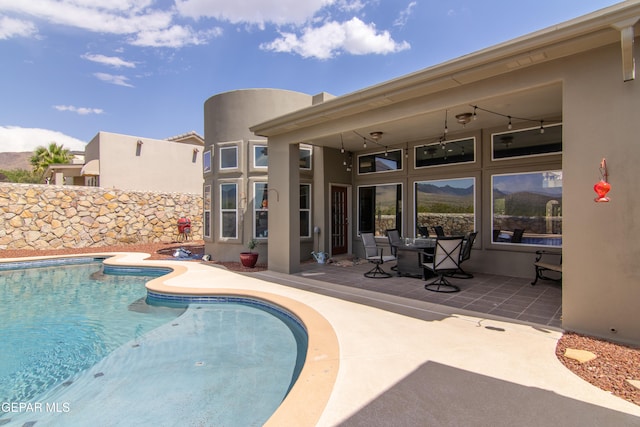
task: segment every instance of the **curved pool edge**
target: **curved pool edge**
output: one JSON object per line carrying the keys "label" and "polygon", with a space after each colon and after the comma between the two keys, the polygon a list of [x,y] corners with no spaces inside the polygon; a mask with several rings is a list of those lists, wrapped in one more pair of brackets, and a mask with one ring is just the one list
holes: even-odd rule
{"label": "curved pool edge", "polygon": [[[169,273],[153,279],[146,283],[147,290],[157,293],[171,295],[212,296],[238,297],[259,300],[287,311],[300,320],[308,335],[308,347],[304,364],[298,377],[286,397],[264,425],[268,427],[287,425],[312,426],[317,424],[326,407],[337,379],[340,362],[340,353],[338,337],[332,325],[322,314],[304,303],[282,295],[248,288],[217,287],[211,282],[212,272],[237,278],[239,282],[246,280],[261,282],[259,278],[252,278],[232,272],[224,268],[193,262],[166,260],[147,260],[150,254],[127,252],[98,252],[84,254],[0,259],[0,263],[61,258],[103,258],[103,264],[125,267],[161,267],[171,269]],[[200,286],[186,286],[185,281],[196,281]]]}
{"label": "curved pool edge", "polygon": [[306,330],[308,338],[307,354],[301,371],[295,383],[281,404],[263,426],[297,425],[302,426],[312,426],[317,424],[327,404],[337,378],[340,360],[339,344],[337,334],[327,319],[311,307],[293,299],[273,293],[249,289],[227,288],[207,288],[179,287],[166,284],[168,279],[180,276],[182,272],[175,270],[170,274],[154,279],[147,283],[147,289],[156,293],[175,295],[214,296],[237,297],[255,299],[274,305],[289,312],[300,320]]}

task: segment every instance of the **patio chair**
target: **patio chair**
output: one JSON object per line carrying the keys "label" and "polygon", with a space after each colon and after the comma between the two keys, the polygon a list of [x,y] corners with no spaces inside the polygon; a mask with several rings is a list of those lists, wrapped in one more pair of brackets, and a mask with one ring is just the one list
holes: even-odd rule
{"label": "patio chair", "polygon": [[462,263],[470,258],[472,248],[475,240],[477,236],[478,232],[470,232],[464,239],[462,248],[460,254],[458,270],[454,273],[449,276],[452,277],[466,279],[470,279],[474,277],[473,274],[464,271],[461,266]]}
{"label": "patio chair", "polygon": [[[397,259],[397,246],[402,244],[402,237],[400,236],[400,232],[396,229],[387,229],[386,232],[389,242],[391,253]],[[393,270],[397,270],[397,265],[390,268]]]}
{"label": "patio chair", "polygon": [[426,280],[426,274],[427,270],[432,272],[437,276],[432,282],[425,284],[425,289],[430,291],[451,293],[460,291],[460,288],[449,281],[445,276],[456,272],[459,268],[460,258],[464,237],[459,236],[457,237],[438,237],[436,243],[432,260],[429,262],[423,262],[423,280]]}
{"label": "patio chair", "polygon": [[390,273],[384,271],[381,267],[383,263],[395,260],[395,256],[391,255],[383,256],[383,248],[378,247],[373,233],[362,233],[361,236],[365,251],[365,258],[371,263],[375,264],[374,268],[365,273],[364,276],[370,278],[387,278],[392,277]]}
{"label": "patio chair", "polygon": [[522,243],[522,238],[525,230],[523,229],[514,229],[513,234],[511,239],[511,243]]}
{"label": "patio chair", "polygon": [[429,234],[428,227],[424,226],[419,226],[417,227],[419,235],[424,238],[430,237],[429,236]]}
{"label": "patio chair", "polygon": [[437,237],[444,237],[445,235],[444,230],[442,226],[433,226],[433,228],[435,232]]}
{"label": "patio chair", "polygon": [[[557,281],[559,284],[562,280],[562,256],[561,252],[555,252],[543,250],[538,250],[536,253],[536,258],[534,262],[535,271],[536,275],[535,279],[531,284],[532,286],[537,284],[538,279]],[[553,277],[549,276],[547,272],[552,272]]]}

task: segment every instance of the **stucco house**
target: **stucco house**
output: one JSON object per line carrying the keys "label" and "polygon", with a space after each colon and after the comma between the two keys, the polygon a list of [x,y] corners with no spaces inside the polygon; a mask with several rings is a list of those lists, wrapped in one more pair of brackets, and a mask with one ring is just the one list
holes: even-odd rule
{"label": "stucco house", "polygon": [[202,193],[202,154],[205,140],[194,131],[163,140],[106,132],[100,131],[85,147],[85,163],[80,173],[84,180],[84,185],[139,191],[154,191],[198,194]]}
{"label": "stucco house", "polygon": [[[261,254],[271,270],[294,274],[312,251],[362,254],[361,231],[375,232],[381,245],[385,243],[384,230],[395,227],[406,237],[416,237],[423,226],[444,225],[449,233],[479,232],[467,270],[519,277],[532,277],[535,250],[552,248],[563,252],[563,328],[630,343],[640,344],[640,286],[639,247],[634,238],[640,230],[635,218],[640,199],[636,191],[640,161],[640,93],[635,70],[640,13],[640,1],[626,1],[567,22],[343,96],[314,96],[270,89],[229,92],[211,97],[205,104],[205,150],[214,159],[204,173],[205,245],[218,257],[235,257],[249,238],[262,239]],[[597,203],[593,185],[605,178],[611,186],[609,202]],[[509,240],[517,228],[525,229],[522,242]],[[247,120],[227,124],[241,115]]]}

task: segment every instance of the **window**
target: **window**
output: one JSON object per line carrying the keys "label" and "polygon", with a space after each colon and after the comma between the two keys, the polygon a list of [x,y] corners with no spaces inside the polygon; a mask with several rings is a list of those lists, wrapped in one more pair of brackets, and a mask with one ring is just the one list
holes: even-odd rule
{"label": "window", "polygon": [[475,231],[475,177],[415,182],[414,186],[416,222],[416,231],[420,227],[427,227],[428,232],[433,234],[432,226],[443,226],[446,235],[459,235]]}
{"label": "window", "polygon": [[220,147],[220,169],[236,169],[238,166],[238,150],[236,146],[229,147]]}
{"label": "window", "polygon": [[[548,246],[561,246],[562,242],[562,171],[558,170],[538,172],[492,175],[492,211],[493,233],[492,239],[494,243],[543,245]],[[514,230],[525,230],[521,240],[512,241]]]}
{"label": "window", "polygon": [[542,155],[559,154],[562,152],[562,125],[551,125],[543,127],[545,132],[541,133],[541,127],[511,132],[492,134],[492,159],[497,160],[518,157],[522,157]]}
{"label": "window", "polygon": [[300,146],[299,150],[300,154],[300,169],[309,170],[313,169],[312,168],[312,148],[307,146]]}
{"label": "window", "polygon": [[203,173],[206,173],[211,172],[211,151],[209,150],[210,151],[205,151],[203,154]]}
{"label": "window", "polygon": [[210,225],[211,217],[211,186],[207,184],[204,188],[203,207],[203,237],[211,237],[211,229]]}
{"label": "window", "polygon": [[237,232],[237,217],[238,213],[237,204],[237,184],[233,183],[224,183],[220,185],[220,206],[221,228],[221,238],[230,238],[234,239],[238,237]]}
{"label": "window", "polygon": [[415,147],[415,168],[432,166],[475,162],[475,138],[468,138],[459,140],[446,141],[425,145]]}
{"label": "window", "polygon": [[402,150],[390,150],[390,151],[358,156],[358,173],[361,174],[375,173],[402,170]]}
{"label": "window", "polygon": [[268,184],[263,182],[259,183],[254,183],[254,238],[268,238]]}
{"label": "window", "polygon": [[305,238],[311,237],[311,184],[300,184],[300,237]]}
{"label": "window", "polygon": [[402,184],[382,184],[384,185],[366,186],[358,187],[358,233],[371,232],[378,236],[386,236],[386,229],[397,229],[401,231]]}
{"label": "window", "polygon": [[268,168],[268,147],[265,145],[256,145],[252,148],[254,148],[254,154],[253,158],[254,168]]}

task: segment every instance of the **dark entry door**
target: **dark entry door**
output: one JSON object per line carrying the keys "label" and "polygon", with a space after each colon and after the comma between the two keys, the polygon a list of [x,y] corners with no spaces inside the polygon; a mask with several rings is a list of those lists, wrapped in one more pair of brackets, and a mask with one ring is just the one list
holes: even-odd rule
{"label": "dark entry door", "polygon": [[336,255],[343,254],[348,252],[348,216],[347,193],[347,187],[337,186],[331,186],[331,255]]}

